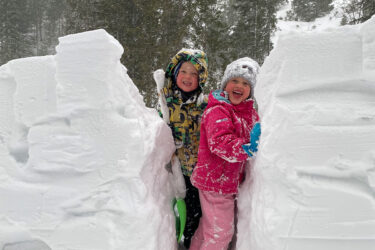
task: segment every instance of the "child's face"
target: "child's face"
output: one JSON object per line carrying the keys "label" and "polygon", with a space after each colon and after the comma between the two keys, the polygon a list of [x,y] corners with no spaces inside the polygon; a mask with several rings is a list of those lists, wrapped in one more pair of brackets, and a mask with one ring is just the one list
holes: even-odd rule
{"label": "child's face", "polygon": [[185,92],[190,92],[195,90],[198,86],[198,72],[191,62],[184,62],[181,66],[177,76],[176,82],[178,87]]}
{"label": "child's face", "polygon": [[250,83],[245,80],[245,79],[241,77],[237,77],[229,80],[224,90],[228,93],[229,99],[229,100],[233,105],[237,105],[248,98],[250,95],[251,90]]}

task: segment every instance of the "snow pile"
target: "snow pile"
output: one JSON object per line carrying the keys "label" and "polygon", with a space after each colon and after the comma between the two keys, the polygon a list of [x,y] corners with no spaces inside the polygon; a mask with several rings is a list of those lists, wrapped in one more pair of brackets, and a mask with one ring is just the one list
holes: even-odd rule
{"label": "snow pile", "polygon": [[0,250],[43,250],[50,249],[59,250],[74,249],[78,250],[175,249],[174,218],[170,206],[172,192],[164,166],[169,160],[174,150],[174,144],[169,127],[159,117],[155,110],[146,108],[137,89],[127,74],[126,69],[119,60],[124,50],[117,41],[103,30],[97,30],[60,38],[56,56],[37,57],[14,60],[0,67]]}
{"label": "snow pile", "polygon": [[317,18],[311,22],[288,20],[287,15],[288,11],[292,11],[292,2],[293,1],[289,0],[282,5],[276,14],[277,22],[276,27],[277,29],[275,33],[272,38],[272,43],[277,43],[277,40],[280,34],[293,31],[294,32],[319,31],[323,31],[330,28],[336,28],[341,25],[342,14],[343,10],[342,9],[344,5],[346,0],[333,0],[331,4],[334,8],[328,14],[322,17]]}
{"label": "snow pile", "polygon": [[341,27],[324,31],[304,33],[290,33],[279,37],[278,44],[262,66],[258,83],[255,90],[262,120],[262,134],[259,152],[250,177],[249,173],[239,195],[238,249],[267,250],[317,250],[349,249],[372,250],[375,245],[375,16],[363,25]]}

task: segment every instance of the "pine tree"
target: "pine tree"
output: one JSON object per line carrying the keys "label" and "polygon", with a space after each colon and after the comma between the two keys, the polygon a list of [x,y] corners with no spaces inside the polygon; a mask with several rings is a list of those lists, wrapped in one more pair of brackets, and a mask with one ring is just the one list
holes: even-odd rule
{"label": "pine tree", "polygon": [[353,0],[347,4],[344,8],[344,12],[343,19],[341,23],[344,24],[348,23],[349,24],[356,24],[364,22],[369,19],[374,15],[375,15],[375,1],[373,0]]}
{"label": "pine tree", "polygon": [[256,60],[261,64],[272,48],[271,36],[276,27],[276,15],[277,7],[280,1],[276,0],[267,0],[263,1],[255,0],[244,1],[238,0],[232,0],[231,5],[231,12],[230,14],[233,18],[233,33],[227,38],[231,39],[231,44],[230,51],[232,59],[230,60],[236,59],[240,57],[249,56]]}
{"label": "pine tree", "polygon": [[14,0],[10,1],[6,0],[0,0],[0,64],[6,63],[8,61],[12,59],[28,56],[32,56],[30,33],[30,18],[28,10],[28,2],[21,0]]}
{"label": "pine tree", "polygon": [[369,19],[374,15],[375,15],[375,1],[373,0],[363,0],[363,15],[360,21],[363,22],[364,22]]}
{"label": "pine tree", "polygon": [[66,21],[69,17],[69,13],[71,13],[69,6],[66,2],[66,0],[47,0],[43,7],[44,11],[43,16],[43,35],[41,41],[41,50],[45,54],[55,54],[55,47],[58,43],[58,38],[67,34],[66,31]]}
{"label": "pine tree", "polygon": [[195,48],[202,49],[208,55],[209,76],[205,89],[208,90],[217,88],[221,78],[223,70],[230,60],[228,52],[228,47],[231,46],[230,41],[227,39],[229,34],[230,25],[228,22],[225,10],[227,8],[227,4],[223,1],[211,0],[205,0],[203,1],[195,2],[195,6],[192,6],[193,12],[193,21],[190,29],[189,38]]}
{"label": "pine tree", "polygon": [[333,0],[293,0],[292,3],[292,12],[293,12],[295,16],[295,20],[310,22],[315,20],[316,18],[321,17],[329,13],[333,8],[331,4]]}

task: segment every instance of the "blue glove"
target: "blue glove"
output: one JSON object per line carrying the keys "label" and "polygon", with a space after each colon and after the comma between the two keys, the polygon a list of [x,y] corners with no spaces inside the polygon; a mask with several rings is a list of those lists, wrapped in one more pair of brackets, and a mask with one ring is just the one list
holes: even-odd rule
{"label": "blue glove", "polygon": [[260,123],[256,123],[252,129],[250,133],[250,143],[248,144],[242,145],[243,148],[246,153],[251,157],[258,151],[258,145],[259,139],[261,132],[261,128]]}

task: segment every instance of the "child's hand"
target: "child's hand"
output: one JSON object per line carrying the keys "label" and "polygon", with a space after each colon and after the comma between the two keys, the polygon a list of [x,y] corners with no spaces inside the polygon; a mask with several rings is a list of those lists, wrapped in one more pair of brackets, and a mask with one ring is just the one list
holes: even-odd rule
{"label": "child's hand", "polygon": [[160,69],[157,70],[153,72],[153,77],[155,81],[157,88],[157,90],[159,93],[164,86],[165,76],[165,74],[164,70]]}
{"label": "child's hand", "polygon": [[261,132],[261,126],[259,122],[255,124],[250,133],[250,147],[253,152],[257,152],[258,151],[258,147],[259,139]]}
{"label": "child's hand", "polygon": [[256,123],[252,129],[250,133],[250,143],[242,146],[245,152],[251,157],[258,151],[258,147],[259,139],[261,132],[261,128],[260,123]]}

